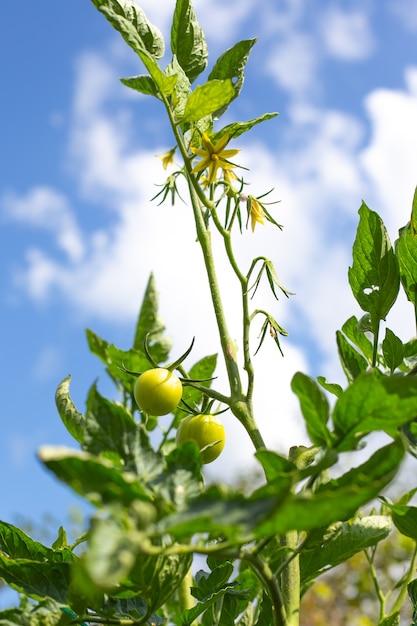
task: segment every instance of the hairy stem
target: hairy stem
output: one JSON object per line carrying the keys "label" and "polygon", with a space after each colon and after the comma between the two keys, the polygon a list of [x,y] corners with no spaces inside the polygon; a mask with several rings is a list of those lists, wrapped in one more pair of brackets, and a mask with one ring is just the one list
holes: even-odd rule
{"label": "hairy stem", "polygon": [[243,557],[250,565],[267,590],[271,600],[273,608],[273,626],[289,626],[287,619],[283,598],[280,588],[277,581],[268,565],[262,559],[259,555],[252,553],[246,553]]}
{"label": "hairy stem", "polygon": [[283,568],[281,575],[281,585],[287,619],[287,626],[299,626],[300,596],[300,579],[299,556],[297,551],[298,545],[298,531],[288,531],[281,539],[281,545],[294,553],[294,557],[288,560],[285,568]]}

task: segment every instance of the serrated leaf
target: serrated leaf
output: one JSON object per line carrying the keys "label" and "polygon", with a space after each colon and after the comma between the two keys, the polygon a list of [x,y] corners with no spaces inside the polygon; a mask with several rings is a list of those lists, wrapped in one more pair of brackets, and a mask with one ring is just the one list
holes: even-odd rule
{"label": "serrated leaf", "polygon": [[191,83],[203,72],[207,65],[208,51],[203,30],[201,28],[198,22],[190,0],[177,0],[174,13],[171,31],[171,48],[179,63]]}
{"label": "serrated leaf", "polygon": [[93,385],[88,395],[87,404],[86,428],[84,446],[90,453],[98,455],[104,452],[111,452],[117,454],[125,471],[132,472],[142,478],[151,478],[158,473],[161,460],[160,455],[154,452],[149,443],[148,436],[141,425],[136,423],[130,413],[121,405],[110,401],[99,394],[95,385]]}
{"label": "serrated leaf", "polygon": [[400,442],[396,441],[378,450],[366,462],[344,474],[339,478],[320,485],[315,492],[308,492],[302,491],[296,494],[292,494],[283,501],[281,506],[274,509],[272,514],[258,524],[255,530],[256,536],[260,538],[285,533],[291,530],[306,531],[330,525],[335,522],[348,520],[355,514],[359,507],[363,506],[377,496],[386,485],[393,479],[404,456],[404,449]]}
{"label": "serrated leaf", "polygon": [[255,453],[256,457],[261,464],[268,482],[274,481],[278,479],[282,476],[297,472],[296,466],[288,459],[279,455],[275,452],[271,450],[266,449],[264,450],[260,450]]}
{"label": "serrated leaf", "polygon": [[59,415],[65,427],[74,439],[80,443],[82,443],[84,438],[84,432],[85,418],[77,409],[71,398],[69,391],[71,377],[69,374],[58,386],[55,396],[55,400]]}
{"label": "serrated leaf", "polygon": [[306,427],[311,441],[316,445],[320,445],[331,446],[331,435],[327,427],[327,423],[329,419],[329,405],[326,397],[316,383],[311,378],[299,372],[294,375],[291,383],[291,387],[293,391],[297,396],[300,402],[301,410],[306,423]]}
{"label": "serrated leaf", "polygon": [[6,522],[0,521],[0,550],[13,559],[23,559],[42,562],[47,560],[59,562],[64,561],[72,561],[75,557],[71,550],[65,547],[56,550],[47,547],[29,537],[23,530]]}
{"label": "serrated leaf", "polygon": [[393,373],[395,369],[401,365],[403,361],[405,352],[403,344],[400,338],[396,336],[394,332],[387,327],[385,337],[382,343],[382,348],[386,366],[390,369],[391,373]]}
{"label": "serrated leaf", "polygon": [[249,499],[239,492],[220,486],[212,485],[201,495],[191,501],[186,510],[166,517],[157,524],[157,530],[161,533],[168,532],[176,538],[187,537],[195,533],[214,533],[233,540],[242,535],[247,536],[260,521],[266,517],[277,504],[288,495],[292,484],[292,479],[284,476],[281,481],[275,482],[268,493],[255,494]]}
{"label": "serrated leaf", "polygon": [[165,330],[165,326],[163,321],[158,312],[159,300],[155,279],[153,274],[151,274],[148,281],[145,291],[136,325],[133,346],[135,350],[143,352],[144,344],[146,336],[149,335],[149,350],[152,357],[158,362],[162,362],[168,359],[171,342],[163,339],[163,334]]}
{"label": "serrated leaf", "polygon": [[67,561],[59,562],[44,562],[32,561],[28,559],[13,559],[0,552],[0,578],[4,579],[8,585],[36,599],[41,599],[47,597],[51,598],[63,604],[67,604],[67,594],[70,583],[70,579],[71,563]]}
{"label": "serrated leaf", "polygon": [[[398,258],[401,283],[408,299],[411,302],[416,306],[417,304],[417,232],[409,225],[399,230],[399,237],[396,242],[395,246],[397,258]],[[414,198],[416,199],[416,194]]]}
{"label": "serrated leaf", "polygon": [[134,473],[122,472],[104,459],[100,459],[86,452],[72,450],[63,446],[59,447],[43,446],[39,451],[38,456],[42,463],[59,479],[68,485],[77,493],[87,498],[91,502],[98,506],[114,502],[127,506],[136,499],[149,501],[153,500],[145,484],[139,482]]}
{"label": "serrated leaf", "polygon": [[398,262],[391,245],[387,232],[380,216],[368,208],[363,202],[359,211],[360,219],[353,248],[353,263],[348,272],[350,285],[354,296],[362,309],[371,314],[372,326],[376,334],[380,321],[385,319],[396,299],[398,294],[400,280]]}
{"label": "serrated leaf", "polygon": [[[360,321],[355,316],[351,316],[343,325],[341,329],[343,333],[349,340],[353,344],[358,347],[370,364],[372,362],[373,346],[372,342],[360,328],[360,324],[363,324],[363,317]],[[371,331],[371,328],[366,329]]]}
{"label": "serrated leaf", "polygon": [[212,80],[201,85],[198,85],[190,95],[186,103],[183,117],[181,122],[194,122],[212,114],[221,107],[229,103],[234,95],[233,83],[229,80]]}
{"label": "serrated leaf", "polygon": [[175,86],[176,80],[176,76],[166,76],[160,68],[156,60],[161,56],[161,41],[160,34],[155,27],[151,26],[133,0],[129,0],[123,7],[117,0],[92,0],[93,3],[112,25],[122,36],[126,43],[137,53],[162,95],[168,96],[172,94]]}
{"label": "serrated leaf", "polygon": [[123,84],[128,87],[143,94],[158,97],[158,90],[152,77],[148,75],[140,75],[119,79]]}
{"label": "serrated leaf", "polygon": [[[128,44],[132,46],[133,41],[139,41],[141,46],[145,50],[154,58],[159,59],[163,57],[165,49],[164,42],[161,32],[147,20],[145,13],[138,7],[134,0],[123,0],[123,3],[118,0],[91,0],[97,9],[102,12],[115,29],[119,31],[126,40]],[[132,41],[132,33],[135,33],[137,38]]]}
{"label": "serrated leaf", "polygon": [[368,365],[367,361],[346,339],[343,333],[339,331],[336,331],[336,339],[340,361],[344,372],[349,382],[351,382],[358,377],[361,373],[366,372]]}
{"label": "serrated leaf", "polygon": [[384,431],[391,436],[395,437],[400,427],[412,420],[417,413],[417,388],[412,377],[397,375],[381,378],[371,372],[359,375],[337,401],[333,413],[333,421],[335,429],[335,434],[338,439],[337,450],[342,451],[355,449],[360,439],[368,433],[376,431]]}
{"label": "serrated leaf", "polygon": [[278,116],[278,113],[274,112],[275,113],[266,113],[256,118],[249,120],[241,122],[235,122],[227,125],[213,135],[213,141],[216,142],[220,140],[223,135],[227,134],[230,139],[234,139],[247,132],[253,128],[253,126]]}
{"label": "serrated leaf", "polygon": [[386,502],[385,504],[391,511],[393,523],[400,532],[404,535],[411,538],[415,541],[417,541],[417,507],[397,504],[393,505]]}
{"label": "serrated leaf", "polygon": [[347,522],[338,522],[327,528],[314,531],[309,535],[304,545],[300,558],[301,580],[304,586],[324,572],[346,561],[355,554],[369,547],[374,546],[389,535],[392,525],[390,517],[378,515],[363,517]]}
{"label": "serrated leaf", "polygon": [[244,80],[244,70],[251,50],[257,39],[243,40],[237,43],[229,49],[224,52],[218,59],[210,72],[208,80],[227,79],[231,79],[233,86],[234,94],[230,101],[219,107],[214,113],[214,118],[218,118],[227,110],[229,103],[238,96],[243,86]]}

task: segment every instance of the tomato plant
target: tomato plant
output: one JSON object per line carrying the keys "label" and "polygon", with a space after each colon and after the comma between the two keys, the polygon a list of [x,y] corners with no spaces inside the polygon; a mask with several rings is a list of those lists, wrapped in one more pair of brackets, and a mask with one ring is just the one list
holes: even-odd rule
{"label": "tomato plant", "polygon": [[[308,445],[293,445],[286,456],[267,446],[260,431],[254,397],[253,324],[263,318],[258,349],[269,336],[281,351],[279,337],[288,334],[269,311],[250,303],[262,282],[277,300],[279,292],[291,295],[281,284],[272,261],[261,255],[243,268],[234,251],[234,235],[243,236],[244,208],[253,231],[257,224],[280,227],[265,205],[275,204],[242,192],[248,182],[233,172],[238,149],[227,145],[257,124],[277,116],[273,112],[215,130],[215,125],[239,93],[244,81],[244,68],[255,39],[241,41],[220,56],[205,82],[192,88],[193,81],[205,71],[209,52],[190,0],[176,0],[171,35],[172,62],[164,69],[158,63],[166,55],[163,37],[132,0],[91,0],[144,63],[148,74],[122,79],[123,84],[158,101],[165,108],[176,145],[163,156],[163,165],[181,168],[169,175],[159,195],[175,204],[177,176],[185,180],[217,325],[219,349],[227,385],[211,386],[218,354],[204,356],[188,372],[182,363],[194,345],[167,367],[170,345],[158,312],[158,299],[153,277],[149,280],[130,350],[122,350],[88,331],[89,348],[104,362],[118,393],[118,402],[104,398],[94,384],[88,393],[85,415],[78,411],[69,394],[69,377],[62,381],[55,395],[60,418],[80,448],[43,446],[38,458],[54,475],[97,508],[84,534],[70,545],[62,527],[51,548],[34,541],[21,530],[0,520],[0,578],[23,595],[20,607],[0,612],[0,626],[79,623],[160,626],[300,626],[300,599],[320,575],[364,550],[379,609],[374,621],[379,626],[398,626],[406,592],[412,601],[414,623],[417,619],[417,507],[408,504],[417,491],[414,487],[395,503],[384,499],[377,514],[374,503],[395,476],[407,452],[417,457],[417,340],[402,341],[390,328],[382,328],[402,286],[417,318],[417,190],[413,201],[411,217],[393,247],[381,217],[362,203],[348,279],[362,318],[352,315],[336,334],[338,354],[347,380],[346,387],[298,372],[291,379],[309,439]],[[206,487],[200,465],[217,459],[225,444],[225,429],[210,407],[216,402],[228,409],[252,441],[263,483],[254,489],[252,479],[245,490],[215,483]],[[387,592],[377,575],[375,555],[380,542],[388,537],[393,525],[414,543],[407,566],[400,568],[400,579]],[[240,295],[242,323],[230,332],[218,276],[224,269],[214,254],[221,240]],[[383,432],[390,440],[346,471],[346,462],[373,434]],[[270,405],[283,415],[276,431],[290,418],[279,404],[273,360],[270,364]],[[192,286],[185,266],[179,274],[186,304],[192,303]],[[195,555],[205,555],[209,572],[191,568]],[[171,425],[159,424],[158,416],[173,413]],[[180,400],[192,414],[181,421]],[[265,410],[264,418],[275,420],[277,411]],[[151,432],[160,427],[158,448]],[[136,419],[135,402],[146,415]],[[173,159],[176,149],[183,162],[178,166]],[[370,516],[363,510],[373,503]],[[132,392],[132,375],[138,376]]]}
{"label": "tomato plant", "polygon": [[134,389],[134,396],[137,403],[141,410],[146,413],[153,416],[162,416],[172,412],[178,405],[182,396],[182,384],[179,378],[171,371],[165,368],[158,367],[145,371],[137,378]]}
{"label": "tomato plant", "polygon": [[191,415],[182,420],[177,431],[176,442],[178,446],[189,441],[195,442],[201,452],[201,457],[204,464],[210,463],[216,459],[220,455],[224,448],[226,436],[224,426],[217,416],[210,414],[200,414],[196,415]]}

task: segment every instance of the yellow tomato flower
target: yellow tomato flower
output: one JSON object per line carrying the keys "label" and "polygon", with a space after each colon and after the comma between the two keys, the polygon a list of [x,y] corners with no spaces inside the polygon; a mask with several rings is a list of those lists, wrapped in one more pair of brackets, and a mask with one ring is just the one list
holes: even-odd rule
{"label": "yellow tomato flower", "polygon": [[224,150],[229,140],[228,134],[223,135],[219,141],[214,146],[206,133],[202,133],[202,148],[197,148],[191,147],[191,151],[202,159],[194,167],[192,172],[197,173],[208,169],[208,174],[207,178],[208,184],[212,184],[216,180],[218,168],[224,171],[230,170],[236,166],[228,161],[227,159],[236,155],[240,151],[236,149],[232,149]]}
{"label": "yellow tomato flower", "polygon": [[173,164],[174,160],[175,150],[176,152],[176,145],[175,147],[168,151],[160,155],[156,155],[162,160],[162,164],[165,171],[169,165]]}
{"label": "yellow tomato flower", "polygon": [[253,233],[257,223],[264,225],[265,223],[265,214],[262,206],[253,196],[249,195],[247,198],[248,213],[251,220],[251,227]]}

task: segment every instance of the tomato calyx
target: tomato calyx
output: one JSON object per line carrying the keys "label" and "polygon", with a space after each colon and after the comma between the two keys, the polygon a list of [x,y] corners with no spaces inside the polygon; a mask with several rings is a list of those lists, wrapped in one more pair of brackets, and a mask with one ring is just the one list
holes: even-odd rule
{"label": "tomato calyx", "polygon": [[[183,374],[183,369],[181,366],[182,363],[190,353],[194,345],[195,338],[194,336],[188,349],[176,360],[169,364],[163,366],[163,368],[171,372],[177,369]],[[153,368],[157,369],[162,367],[153,358],[149,351],[148,342],[150,333],[147,333],[144,340],[144,352],[147,359]],[[198,384],[212,381],[217,377],[213,377],[205,379],[192,379],[186,376],[178,376],[183,385],[187,385],[195,383]],[[126,373],[137,377],[142,375],[144,372],[136,372],[127,369],[122,362],[121,370]]]}

